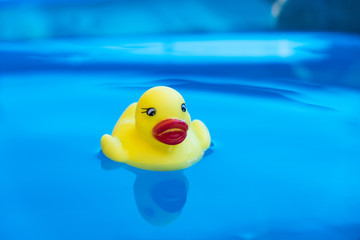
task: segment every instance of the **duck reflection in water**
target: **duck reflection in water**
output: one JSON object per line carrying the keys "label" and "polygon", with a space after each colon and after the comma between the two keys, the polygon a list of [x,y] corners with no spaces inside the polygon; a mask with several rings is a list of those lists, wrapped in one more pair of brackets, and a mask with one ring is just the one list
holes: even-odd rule
{"label": "duck reflection in water", "polygon": [[122,167],[136,174],[136,179],[134,183],[134,194],[137,207],[139,212],[144,219],[151,224],[154,225],[160,226],[168,224],[176,220],[179,216],[186,202],[188,189],[188,183],[187,179],[183,173],[183,170],[177,171],[163,172],[151,171],[139,169],[120,163],[112,161],[107,158],[100,152],[97,157],[101,160],[101,165],[104,170],[110,170]]}
{"label": "duck reflection in water", "polygon": [[188,183],[186,178],[182,171],[168,172],[152,172],[143,170],[142,174],[138,174],[134,184],[134,193],[137,206],[140,213],[145,220],[154,225],[165,225],[177,219],[180,214],[182,209],[186,203],[188,187]]}

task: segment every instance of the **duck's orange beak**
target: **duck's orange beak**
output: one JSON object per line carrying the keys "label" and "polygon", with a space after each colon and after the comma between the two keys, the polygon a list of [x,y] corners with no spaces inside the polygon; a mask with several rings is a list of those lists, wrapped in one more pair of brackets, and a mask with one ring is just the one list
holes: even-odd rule
{"label": "duck's orange beak", "polygon": [[159,141],[165,144],[171,145],[175,145],[179,144],[184,141],[187,135],[188,125],[183,121],[175,119],[167,119],[158,123],[153,129],[152,133],[155,138]]}

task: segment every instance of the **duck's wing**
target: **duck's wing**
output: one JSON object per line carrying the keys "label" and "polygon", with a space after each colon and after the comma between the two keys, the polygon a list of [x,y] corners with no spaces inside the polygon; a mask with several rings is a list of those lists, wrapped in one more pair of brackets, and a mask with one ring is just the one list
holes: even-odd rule
{"label": "duck's wing", "polygon": [[135,124],[135,112],[137,104],[138,103],[134,103],[130,105],[129,105],[125,111],[123,113],[117,122],[113,130],[112,135],[113,136],[117,136],[117,134],[120,130],[124,124]]}
{"label": "duck's wing", "polygon": [[123,147],[119,139],[116,137],[111,136],[107,134],[105,134],[101,139],[101,146],[103,154],[112,160],[119,162],[126,162],[128,158],[127,153],[123,148]]}
{"label": "duck's wing", "polygon": [[191,124],[191,129],[192,129],[199,140],[200,144],[204,151],[209,148],[211,141],[210,134],[207,128],[203,122],[199,120],[193,120]]}

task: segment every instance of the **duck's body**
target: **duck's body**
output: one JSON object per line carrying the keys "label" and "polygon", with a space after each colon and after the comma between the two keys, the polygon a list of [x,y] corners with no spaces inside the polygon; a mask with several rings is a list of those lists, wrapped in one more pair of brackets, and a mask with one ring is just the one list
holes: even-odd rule
{"label": "duck's body", "polygon": [[[181,96],[175,90],[165,87],[156,87],[146,92],[141,98],[138,103],[133,103],[127,108],[118,121],[111,135],[104,135],[101,140],[101,145],[103,153],[108,157],[114,161],[123,162],[135,167],[149,170],[164,171],[176,170],[186,168],[199,161],[210,144],[210,135],[205,125],[199,120],[191,121],[186,109],[179,107],[184,105],[184,101]],[[147,115],[150,109],[156,109],[154,115]],[[147,108],[147,112],[143,111]]]}

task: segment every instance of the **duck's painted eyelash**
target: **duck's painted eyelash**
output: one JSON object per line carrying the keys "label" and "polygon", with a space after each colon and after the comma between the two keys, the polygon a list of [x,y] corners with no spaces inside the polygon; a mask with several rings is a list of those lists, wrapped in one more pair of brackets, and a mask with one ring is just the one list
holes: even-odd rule
{"label": "duck's painted eyelash", "polygon": [[151,108],[153,107],[148,108],[141,108],[141,109],[145,110],[140,113],[147,113],[147,110]]}
{"label": "duck's painted eyelash", "polygon": [[154,108],[143,108],[141,109],[146,109],[146,111],[141,112],[144,113],[145,113],[149,116],[154,116],[156,113],[156,109]]}

